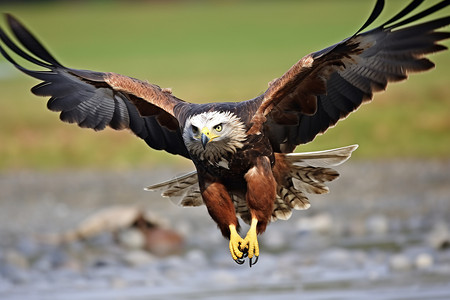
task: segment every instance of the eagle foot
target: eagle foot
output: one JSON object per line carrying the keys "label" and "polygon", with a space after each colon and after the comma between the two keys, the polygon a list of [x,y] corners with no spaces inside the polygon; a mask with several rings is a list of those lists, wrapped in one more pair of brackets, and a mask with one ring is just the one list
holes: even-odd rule
{"label": "eagle foot", "polygon": [[235,262],[240,265],[244,264],[245,262],[245,258],[247,258],[248,254],[245,252],[244,251],[242,257],[235,259]]}
{"label": "eagle foot", "polygon": [[258,222],[256,218],[253,218],[251,224],[251,226],[245,238],[243,240],[237,232],[235,225],[229,225],[230,232],[230,236],[229,249],[232,257],[235,262],[240,265],[244,263],[246,258],[249,257],[249,266],[251,267],[257,263],[259,258],[259,244],[258,244],[256,227]]}
{"label": "eagle foot", "polygon": [[[245,248],[243,254],[244,255],[240,258],[235,259],[235,262],[240,265],[244,264],[245,262],[245,258],[249,257],[248,256],[248,253]],[[249,266],[250,268],[258,262],[259,256],[254,256],[255,260],[253,262],[253,258],[249,258]]]}
{"label": "eagle foot", "polygon": [[[248,253],[248,249],[246,248],[243,249],[239,248],[243,254],[242,257],[235,259],[235,262],[240,265],[244,264],[245,262],[245,258],[247,258],[249,254]],[[249,266],[250,268],[258,262],[259,258],[259,256],[255,255],[253,257],[249,258]],[[255,259],[253,262],[253,258]]]}
{"label": "eagle foot", "polygon": [[253,218],[251,224],[250,228],[248,232],[241,245],[243,249],[246,249],[249,258],[253,258],[253,256],[259,256],[259,246],[257,238],[257,232],[256,228],[258,222],[256,218]]}
{"label": "eagle foot", "polygon": [[241,245],[245,242],[237,232],[235,225],[229,225],[230,232],[230,236],[229,249],[232,257],[238,264],[242,264],[244,261],[246,256],[244,251],[241,250]]}
{"label": "eagle foot", "polygon": [[[257,233],[256,229],[257,223],[258,222],[256,218],[252,218],[251,226],[246,236],[239,245],[239,249],[241,253],[243,253],[242,257],[240,257],[240,261],[247,257],[249,258],[249,263],[250,267],[258,262],[259,256],[259,246],[257,238]],[[253,258],[255,258],[254,262]]]}

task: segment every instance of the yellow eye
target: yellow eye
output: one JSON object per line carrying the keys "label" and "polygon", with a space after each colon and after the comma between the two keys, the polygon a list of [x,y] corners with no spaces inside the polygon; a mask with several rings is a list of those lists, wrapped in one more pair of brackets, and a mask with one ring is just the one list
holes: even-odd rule
{"label": "yellow eye", "polygon": [[221,132],[222,130],[222,124],[219,124],[215,126],[214,129],[216,132]]}

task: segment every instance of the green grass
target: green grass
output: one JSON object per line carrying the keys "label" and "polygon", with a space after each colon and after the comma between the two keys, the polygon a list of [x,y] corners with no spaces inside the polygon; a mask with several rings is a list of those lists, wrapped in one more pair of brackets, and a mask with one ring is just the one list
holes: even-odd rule
{"label": "green grass", "polygon": [[[281,75],[303,55],[324,48],[349,36],[358,28],[369,14],[373,4],[366,1],[267,1],[223,2],[207,1],[145,2],[74,2],[65,1],[31,5],[0,5],[0,12],[11,12],[25,23],[63,64],[76,68],[115,72],[147,80],[163,87],[172,87],[174,94],[183,99],[194,102],[217,101],[238,101],[252,98],[265,90],[269,81]],[[57,114],[45,108],[46,99],[33,96],[28,89],[38,82],[13,69],[0,58],[0,169],[21,168],[53,169],[66,167],[149,168],[155,164],[182,161],[162,152],[150,150],[143,142],[127,132],[104,131],[99,133],[60,122]],[[365,158],[390,158],[419,157],[450,158],[450,53],[446,52],[432,56],[438,67],[431,72],[411,76],[406,83],[390,85],[386,93],[376,95],[373,102],[360,108],[357,112],[311,143],[298,149],[307,151],[335,147],[356,143],[361,145],[354,157]],[[388,18],[405,4],[400,1],[387,2],[384,18]],[[448,9],[439,15],[449,14]]]}

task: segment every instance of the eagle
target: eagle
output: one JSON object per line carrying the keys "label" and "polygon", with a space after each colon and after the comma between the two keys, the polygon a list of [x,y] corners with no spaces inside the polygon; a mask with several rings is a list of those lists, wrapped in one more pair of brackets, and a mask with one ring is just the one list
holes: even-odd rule
{"label": "eagle", "polygon": [[[450,24],[450,15],[419,22],[424,18],[448,6],[450,0],[441,1],[416,13],[423,0],[414,0],[382,25],[366,30],[378,17],[384,8],[384,0],[377,0],[369,18],[355,34],[325,49],[305,55],[280,77],[270,82],[266,91],[252,99],[240,102],[196,104],[185,101],[173,95],[172,91],[151,83],[118,74],[69,68],[59,63],[23,25],[10,14],[6,14],[6,20],[15,42],[0,28],[0,52],[17,69],[30,76],[42,81],[31,89],[34,95],[50,97],[47,108],[60,113],[60,120],[98,131],[108,126],[114,130],[129,129],[152,148],[187,158],[193,162],[195,171],[168,181],[148,187],[149,190],[163,190],[162,196],[178,197],[182,206],[205,205],[209,214],[229,243],[229,250],[233,259],[241,265],[248,257],[250,266],[256,263],[260,254],[258,235],[264,232],[268,224],[277,219],[288,219],[294,210],[308,209],[310,205],[306,194],[320,194],[328,192],[326,182],[336,179],[339,175],[332,167],[347,160],[358,145],[329,150],[305,153],[293,153],[297,146],[309,142],[355,110],[362,104],[371,100],[374,92],[385,90],[388,82],[405,80],[409,73],[430,70],[434,65],[425,55],[448,49],[440,41],[450,38],[450,32],[438,30]],[[28,69],[19,64],[10,56],[10,52],[41,68],[37,70]],[[249,225],[246,235],[240,235],[239,218]]]}

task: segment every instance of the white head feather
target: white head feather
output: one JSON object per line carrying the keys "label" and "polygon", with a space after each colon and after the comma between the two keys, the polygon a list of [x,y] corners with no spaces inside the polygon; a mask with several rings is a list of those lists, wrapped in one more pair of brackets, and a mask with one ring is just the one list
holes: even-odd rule
{"label": "white head feather", "polygon": [[[234,114],[228,111],[224,112],[218,111],[211,111],[191,116],[186,121],[183,133],[183,138],[189,151],[203,160],[205,159],[213,163],[217,163],[228,153],[235,153],[236,150],[243,147],[243,142],[246,138],[245,127],[244,123]],[[204,149],[201,142],[198,130],[202,130],[205,127],[218,136],[206,144]],[[221,125],[221,132],[216,132],[214,128],[218,125]]]}

